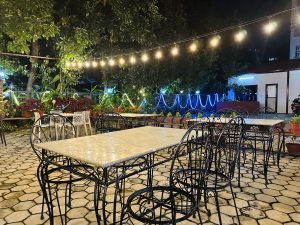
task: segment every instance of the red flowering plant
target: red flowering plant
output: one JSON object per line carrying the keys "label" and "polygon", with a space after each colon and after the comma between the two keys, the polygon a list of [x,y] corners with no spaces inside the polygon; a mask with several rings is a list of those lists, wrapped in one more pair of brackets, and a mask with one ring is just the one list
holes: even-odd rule
{"label": "red flowering plant", "polygon": [[95,104],[93,100],[90,99],[85,97],[77,99],[70,97],[66,97],[63,99],[57,99],[55,104],[55,108],[59,109],[63,109],[66,112],[72,112],[89,110],[93,109],[94,105]]}
{"label": "red flowering plant", "polygon": [[26,99],[18,108],[19,111],[24,112],[29,111],[27,112],[39,111],[43,109],[43,106],[40,100],[32,99]]}

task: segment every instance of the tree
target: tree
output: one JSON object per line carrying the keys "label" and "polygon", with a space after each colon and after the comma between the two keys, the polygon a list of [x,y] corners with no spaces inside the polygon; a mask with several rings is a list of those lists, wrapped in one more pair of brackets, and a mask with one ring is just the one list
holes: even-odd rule
{"label": "tree", "polygon": [[[54,1],[52,0],[43,1],[35,0],[0,0],[0,12],[1,16],[0,21],[1,32],[7,37],[7,51],[11,52],[35,55],[39,55],[40,47],[40,40],[47,40],[51,37],[54,37],[59,31],[53,20],[53,9]],[[33,82],[36,78],[38,63],[37,58],[30,58],[29,65],[30,63],[30,71],[26,91],[31,94]]]}

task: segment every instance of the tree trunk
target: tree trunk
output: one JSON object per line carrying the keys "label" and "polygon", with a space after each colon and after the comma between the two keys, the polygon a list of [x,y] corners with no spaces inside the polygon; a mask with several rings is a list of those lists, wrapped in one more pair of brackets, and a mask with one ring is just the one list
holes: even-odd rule
{"label": "tree trunk", "polygon": [[[30,74],[28,79],[26,91],[30,98],[31,95],[33,84],[35,80],[37,73],[37,61],[39,61],[35,58],[30,58],[30,63],[31,65],[30,70]],[[33,42],[32,41],[31,48],[31,55],[37,56],[39,53],[39,44],[37,40]]]}

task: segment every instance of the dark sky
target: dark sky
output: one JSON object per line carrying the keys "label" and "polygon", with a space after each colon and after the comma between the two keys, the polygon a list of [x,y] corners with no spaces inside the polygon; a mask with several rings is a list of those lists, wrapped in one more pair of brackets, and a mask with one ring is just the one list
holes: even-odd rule
{"label": "dark sky", "polygon": [[[286,9],[291,7],[291,0],[253,0],[249,1],[243,0],[187,0],[187,19],[188,27],[196,33],[199,34],[203,33],[203,23],[209,24],[211,31],[231,25],[269,15]],[[270,58],[277,58],[280,60],[284,60],[289,58],[290,18],[290,13],[286,13],[274,18],[279,24],[279,29],[271,37],[266,37],[262,31],[263,24],[259,23],[245,28],[247,30],[249,39],[261,54],[265,62]],[[204,9],[210,16],[203,19],[202,14]]]}

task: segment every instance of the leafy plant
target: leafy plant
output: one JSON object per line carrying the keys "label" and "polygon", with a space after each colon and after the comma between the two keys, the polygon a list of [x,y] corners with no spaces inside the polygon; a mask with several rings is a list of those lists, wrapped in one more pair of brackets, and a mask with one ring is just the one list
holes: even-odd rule
{"label": "leafy plant", "polygon": [[300,114],[299,116],[295,115],[297,116],[293,116],[291,119],[291,122],[294,123],[300,123]]}
{"label": "leafy plant", "polygon": [[199,118],[203,118],[203,114],[202,113],[198,113],[197,117]]}
{"label": "leafy plant", "polygon": [[172,117],[173,116],[171,112],[168,112],[167,117]]}
{"label": "leafy plant", "polygon": [[175,114],[176,118],[181,118],[181,116],[180,112],[176,112],[176,116]]}
{"label": "leafy plant", "polygon": [[235,112],[231,112],[230,117],[233,118],[237,116],[237,113]]}
{"label": "leafy plant", "polygon": [[161,117],[164,117],[164,113],[162,111],[160,114]]}
{"label": "leafy plant", "polygon": [[185,117],[187,118],[191,118],[192,116],[191,112],[187,112],[189,113],[186,113]]}
{"label": "leafy plant", "polygon": [[38,111],[43,109],[43,105],[42,105],[41,101],[34,99],[26,99],[24,103],[21,104],[18,108],[19,110],[23,112],[26,111]]}

